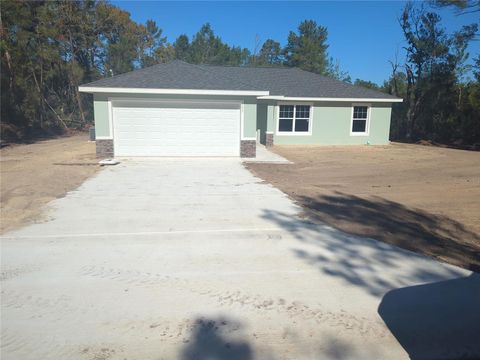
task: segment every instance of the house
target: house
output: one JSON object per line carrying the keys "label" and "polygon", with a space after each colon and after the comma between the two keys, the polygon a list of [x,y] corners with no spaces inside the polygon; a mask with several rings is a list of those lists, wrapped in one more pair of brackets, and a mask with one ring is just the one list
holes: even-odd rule
{"label": "house", "polygon": [[194,65],[177,60],[103,79],[80,86],[79,91],[93,94],[97,153],[98,157],[127,156],[230,156],[255,157],[257,140],[269,147],[275,144],[388,144],[392,103],[403,101],[397,97],[349,84],[295,68],[214,66],[210,65]]}

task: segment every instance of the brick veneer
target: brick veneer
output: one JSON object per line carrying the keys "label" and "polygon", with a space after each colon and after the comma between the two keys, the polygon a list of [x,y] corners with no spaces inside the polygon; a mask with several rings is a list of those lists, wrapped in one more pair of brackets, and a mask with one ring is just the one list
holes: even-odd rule
{"label": "brick veneer", "polygon": [[96,154],[97,158],[110,158],[114,156],[113,144],[113,140],[109,139],[97,139],[96,142]]}
{"label": "brick veneer", "polygon": [[240,149],[240,156],[246,158],[252,158],[256,157],[256,140],[241,140]]}
{"label": "brick veneer", "polygon": [[270,147],[274,145],[274,138],[273,133],[266,133],[266,138],[265,143],[266,147]]}
{"label": "brick veneer", "polygon": [[[96,154],[97,158],[108,158],[114,156],[113,145],[113,140],[107,139],[96,139]],[[240,157],[253,158],[256,156],[256,140],[241,140],[240,149]]]}

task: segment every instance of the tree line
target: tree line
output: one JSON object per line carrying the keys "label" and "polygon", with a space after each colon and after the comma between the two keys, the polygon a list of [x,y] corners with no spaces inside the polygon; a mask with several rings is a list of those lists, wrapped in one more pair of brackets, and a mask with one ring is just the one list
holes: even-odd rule
{"label": "tree line", "polygon": [[[296,67],[351,83],[351,78],[328,53],[328,29],[312,20],[304,20],[295,31],[290,31],[284,47],[275,39],[267,39],[261,45],[257,39],[254,51],[226,44],[206,22],[190,39],[185,33],[169,43],[162,30],[152,19],[141,25],[132,20],[129,13],[103,0],[24,1],[3,0],[0,7],[1,99],[2,138],[22,138],[50,133],[59,133],[71,128],[84,129],[93,119],[91,95],[78,93],[78,85],[131,70],[177,59],[197,64],[249,66],[279,66]],[[358,85],[381,90],[404,98],[405,102],[393,108],[391,135],[393,139],[413,141],[422,138],[445,142],[459,141],[463,143],[480,142],[479,56],[472,70],[465,65],[468,58],[466,48],[477,32],[477,24],[468,25],[450,35],[442,26],[439,14],[408,3],[400,19],[400,25],[405,36],[407,57],[404,63],[392,62],[392,76],[381,85],[358,79],[352,82]],[[436,6],[450,6],[451,2],[443,0]],[[473,71],[474,78],[465,77]]]}

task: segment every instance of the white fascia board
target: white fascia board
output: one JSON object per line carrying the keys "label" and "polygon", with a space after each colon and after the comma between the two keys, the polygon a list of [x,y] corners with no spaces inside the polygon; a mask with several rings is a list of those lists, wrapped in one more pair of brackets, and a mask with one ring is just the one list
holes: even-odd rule
{"label": "white fascia board", "polygon": [[338,98],[316,97],[296,97],[274,96],[260,96],[256,98],[259,100],[270,100],[293,101],[319,101],[342,102],[383,102],[392,103],[403,102],[403,99],[399,98],[394,99],[388,98]]}
{"label": "white fascia board", "polygon": [[133,93],[138,94],[173,94],[196,95],[229,95],[236,96],[234,95],[243,96],[262,96],[269,95],[269,91],[261,91],[239,90],[214,90],[192,89],[164,89],[142,88],[128,88],[106,87],[80,86],[78,91],[89,93],[116,93],[129,94]]}

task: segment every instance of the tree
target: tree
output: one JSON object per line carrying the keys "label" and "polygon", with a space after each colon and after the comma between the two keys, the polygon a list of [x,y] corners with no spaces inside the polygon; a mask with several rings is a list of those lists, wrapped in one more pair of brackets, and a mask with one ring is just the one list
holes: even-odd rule
{"label": "tree", "polygon": [[291,31],[288,36],[288,42],[284,50],[285,62],[287,66],[298,67],[302,69],[320,74],[328,74],[328,63],[327,50],[328,46],[326,43],[328,32],[326,28],[322,26],[318,26],[316,22],[312,20],[305,20],[298,26],[298,34]]}
{"label": "tree", "polygon": [[280,43],[275,41],[271,39],[267,39],[262,46],[259,53],[258,58],[256,60],[256,64],[261,65],[280,65],[282,62],[282,51],[280,45]]}
{"label": "tree", "polygon": [[200,63],[211,63],[220,50],[219,47],[222,45],[219,40],[215,36],[213,31],[209,23],[205,23],[201,28],[194,36],[190,45],[190,55],[188,59],[193,63],[199,64]]}
{"label": "tree", "polygon": [[144,28],[131,20],[129,13],[109,5],[107,14],[108,18],[101,19],[108,22],[108,30],[104,35],[106,39],[106,44],[105,70],[107,74],[120,74],[135,69],[135,62],[139,60],[139,53],[142,51],[145,32]]}
{"label": "tree", "polygon": [[354,85],[360,86],[366,88],[374,90],[380,90],[380,88],[377,84],[370,81],[358,79],[358,78],[354,81]]}
{"label": "tree", "polygon": [[480,12],[480,0],[432,0],[431,2],[434,6],[439,7],[454,7],[459,15],[469,13]]}
{"label": "tree", "polygon": [[140,59],[141,67],[145,67],[153,65],[162,62],[163,62],[170,57],[165,55],[165,51],[164,47],[168,47],[167,41],[166,37],[162,37],[162,29],[158,28],[156,22],[152,20],[147,20],[144,28],[141,29],[144,31],[144,37],[142,43],[142,48],[140,52]]}
{"label": "tree", "polygon": [[[235,65],[245,65],[248,61],[250,54],[248,49],[243,49],[239,47],[231,47],[222,42],[221,38],[215,35],[209,23],[205,23],[201,28],[194,36],[188,48],[188,52],[187,61],[197,64]],[[183,38],[182,45],[187,44]]]}
{"label": "tree", "polygon": [[407,110],[406,115],[406,136],[410,141],[427,135],[439,140],[445,140],[453,133],[451,115],[456,108],[454,92],[457,81],[458,71],[465,61],[468,55],[465,51],[468,42],[472,40],[477,30],[477,24],[468,25],[451,35],[447,34],[445,30],[440,24],[440,16],[432,12],[427,12],[421,8],[417,9],[410,2],[405,8],[400,22],[406,41],[407,61],[405,65],[407,80],[407,87],[405,97]]}
{"label": "tree", "polygon": [[173,45],[175,52],[175,58],[180,60],[185,61],[189,60],[190,54],[190,44],[187,35],[183,34],[176,39],[176,40]]}
{"label": "tree", "polygon": [[332,58],[329,59],[327,71],[325,75],[326,75],[337,80],[342,81],[347,83],[351,83],[351,78],[348,72],[344,71],[341,69],[339,61]]}
{"label": "tree", "polygon": [[92,121],[92,103],[87,95],[78,93],[78,85],[109,75],[111,69],[115,74],[133,69],[138,62],[139,54],[144,34],[142,27],[131,20],[129,14],[105,2],[92,0],[78,1],[46,1],[26,2],[11,0],[4,0],[1,6],[0,18],[1,40],[1,100],[2,136],[17,136],[22,137],[61,131],[67,128],[81,128]]}

